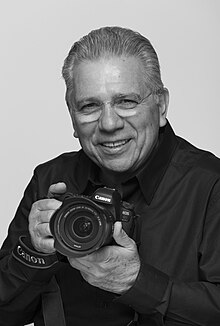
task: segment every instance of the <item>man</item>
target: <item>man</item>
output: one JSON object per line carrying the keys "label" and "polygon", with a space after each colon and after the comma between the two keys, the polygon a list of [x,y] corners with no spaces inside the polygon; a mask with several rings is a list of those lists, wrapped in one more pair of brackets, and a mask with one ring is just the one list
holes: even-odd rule
{"label": "man", "polygon": [[[67,88],[66,99],[73,125],[75,137],[79,138],[82,148],[79,152],[67,153],[37,167],[9,229],[9,234],[1,249],[0,300],[0,325],[21,325],[34,321],[36,325],[72,325],[76,326],[99,325],[173,325],[220,325],[220,262],[219,258],[220,242],[220,161],[214,155],[196,148],[181,138],[176,136],[166,118],[169,95],[161,80],[158,58],[150,42],[138,33],[118,27],[105,27],[90,33],[74,44],[64,64],[63,73]],[[134,233],[126,234],[120,221],[115,222],[113,233],[114,244],[102,246],[88,255],[64,255],[55,249],[50,220],[62,205],[62,195],[68,192],[90,196],[100,187],[107,187],[119,192],[123,200],[133,205],[137,216]],[[82,232],[89,226],[84,224]]]}

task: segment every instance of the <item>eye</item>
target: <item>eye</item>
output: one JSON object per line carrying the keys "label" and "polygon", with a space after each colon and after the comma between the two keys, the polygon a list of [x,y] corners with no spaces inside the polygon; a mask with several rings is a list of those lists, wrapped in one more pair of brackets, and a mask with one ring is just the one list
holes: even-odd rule
{"label": "eye", "polygon": [[126,109],[130,109],[135,108],[138,104],[138,102],[136,100],[128,98],[122,98],[120,99],[119,99],[115,102],[116,106],[120,107],[118,108]]}
{"label": "eye", "polygon": [[100,104],[99,103],[91,102],[92,103],[87,103],[81,106],[79,109],[80,112],[87,114],[91,113],[99,109],[100,108]]}

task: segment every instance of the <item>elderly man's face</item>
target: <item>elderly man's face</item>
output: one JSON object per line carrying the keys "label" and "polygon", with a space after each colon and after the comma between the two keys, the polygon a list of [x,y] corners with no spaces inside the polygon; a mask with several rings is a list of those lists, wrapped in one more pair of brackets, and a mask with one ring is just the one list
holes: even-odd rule
{"label": "elderly man's face", "polygon": [[85,153],[97,164],[101,167],[116,172],[134,172],[149,155],[156,144],[158,139],[158,133],[159,127],[166,124],[166,102],[163,94],[160,100],[151,94],[150,90],[145,87],[143,76],[143,67],[137,58],[131,57],[112,57],[110,58],[105,58],[95,61],[86,61],[79,64],[74,68],[74,91],[70,98],[71,106],[71,115],[75,132],[75,136],[79,138],[82,147]]}

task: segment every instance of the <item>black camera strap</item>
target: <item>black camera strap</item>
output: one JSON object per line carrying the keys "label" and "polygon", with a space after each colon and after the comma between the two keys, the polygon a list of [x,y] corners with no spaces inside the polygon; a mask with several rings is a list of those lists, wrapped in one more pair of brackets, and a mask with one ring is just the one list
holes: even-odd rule
{"label": "black camera strap", "polygon": [[[45,326],[52,326],[57,325],[62,326],[66,326],[65,318],[62,300],[60,290],[55,278],[54,276],[47,287],[47,291],[44,292],[42,296],[42,305],[44,321]],[[135,312],[133,320],[129,322],[126,326],[137,326],[138,318],[138,314],[135,310]]]}
{"label": "black camera strap", "polygon": [[137,326],[138,324],[137,325],[138,319],[138,314],[135,310],[135,314],[133,320],[129,322],[126,326]]}
{"label": "black camera strap", "polygon": [[60,290],[55,278],[54,276],[48,286],[47,291],[43,293],[42,298],[42,304],[43,314],[45,326],[52,326],[57,325],[62,326],[66,326],[65,317],[64,313],[62,300]]}

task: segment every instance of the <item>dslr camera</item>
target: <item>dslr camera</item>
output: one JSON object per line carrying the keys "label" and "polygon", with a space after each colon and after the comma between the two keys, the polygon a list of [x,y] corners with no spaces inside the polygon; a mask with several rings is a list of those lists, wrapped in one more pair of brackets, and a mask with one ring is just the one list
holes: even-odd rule
{"label": "dslr camera", "polygon": [[91,196],[79,195],[69,193],[57,198],[63,202],[59,209],[55,211],[50,220],[50,226],[51,232],[55,240],[55,249],[63,255],[70,257],[79,257],[87,255],[97,250],[104,245],[112,244],[113,242],[112,236],[114,223],[121,220],[123,228],[127,234],[131,237],[133,236],[134,228],[134,221],[135,215],[133,205],[126,202],[122,201],[120,194],[117,190],[105,187],[102,188],[98,188]]}

